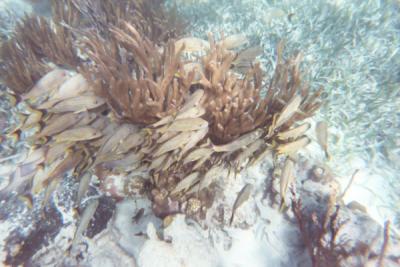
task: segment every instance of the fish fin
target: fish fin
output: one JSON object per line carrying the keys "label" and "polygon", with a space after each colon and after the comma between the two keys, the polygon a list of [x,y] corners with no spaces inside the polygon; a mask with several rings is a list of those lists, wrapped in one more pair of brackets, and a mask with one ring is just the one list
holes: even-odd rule
{"label": "fish fin", "polygon": [[324,149],[326,159],[329,161],[331,160],[331,156],[327,150],[326,148],[325,151]]}
{"label": "fish fin", "polygon": [[15,107],[17,104],[18,103],[21,101],[18,96],[13,94],[9,92],[8,93],[7,91],[6,96],[12,107]]}
{"label": "fish fin", "polygon": [[82,108],[82,109],[75,111],[74,114],[77,114],[83,112],[88,112],[88,109],[86,108]]}
{"label": "fish fin", "polygon": [[233,209],[232,214],[229,221],[229,226],[231,226],[234,219],[234,212],[235,212]]}
{"label": "fish fin", "polygon": [[19,141],[22,133],[21,129],[18,126],[17,129],[16,129],[11,132],[7,134],[6,135],[7,139],[12,139],[16,142]]}
{"label": "fish fin", "polygon": [[22,195],[18,196],[18,199],[24,203],[28,208],[28,209],[32,210],[33,206],[33,200],[31,195],[27,193],[27,194]]}
{"label": "fish fin", "polygon": [[21,123],[22,124],[25,122],[28,116],[28,115],[22,113],[18,113],[16,114],[17,118]]}

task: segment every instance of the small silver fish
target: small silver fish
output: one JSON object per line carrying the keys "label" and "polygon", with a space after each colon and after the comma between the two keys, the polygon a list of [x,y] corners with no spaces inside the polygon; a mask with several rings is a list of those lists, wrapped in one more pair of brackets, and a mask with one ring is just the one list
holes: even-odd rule
{"label": "small silver fish", "polygon": [[172,196],[176,195],[180,192],[189,190],[190,188],[200,180],[200,176],[199,172],[193,172],[179,182],[171,193]]}
{"label": "small silver fish", "polygon": [[238,195],[233,206],[232,213],[229,223],[229,225],[233,225],[232,224],[236,210],[246,201],[248,200],[250,196],[253,189],[253,185],[249,184],[246,184],[241,190]]}
{"label": "small silver fish", "polygon": [[238,170],[242,167],[246,160],[250,158],[255,152],[256,151],[265,145],[265,141],[261,139],[258,139],[247,147],[236,157],[235,162],[236,165]]}
{"label": "small silver fish", "polygon": [[90,140],[95,139],[102,136],[102,133],[96,129],[92,127],[88,126],[82,126],[84,127],[79,127],[63,131],[63,132],[55,136],[54,139],[57,143],[64,142],[73,142]]}
{"label": "small silver fish", "polygon": [[208,131],[208,127],[206,127],[196,131],[192,136],[192,138],[183,146],[181,152],[180,150],[180,155],[182,155],[194,147],[207,135]]}
{"label": "small silver fish", "polygon": [[60,87],[51,97],[51,98],[56,99],[60,99],[60,100],[78,96],[83,94],[92,90],[87,80],[86,80],[82,74],[77,74],[65,81]]}
{"label": "small silver fish", "polygon": [[131,152],[125,155],[117,155],[118,157],[123,156],[122,158],[104,163],[104,166],[109,168],[113,168],[117,170],[118,171],[124,171],[128,172],[133,170],[139,167],[141,159],[143,158],[144,154],[142,153]]}
{"label": "small silver fish", "polygon": [[304,134],[309,128],[310,130],[311,124],[309,123],[305,123],[301,125],[283,132],[279,132],[277,136],[280,140],[283,140],[296,139]]}
{"label": "small silver fish", "polygon": [[330,158],[330,156],[328,152],[328,126],[326,122],[322,121],[320,122],[318,122],[316,126],[316,134],[317,140],[322,149],[324,150],[326,158],[329,160]]}
{"label": "small silver fish", "polygon": [[229,50],[237,48],[246,44],[250,42],[249,41],[245,34],[235,34],[224,38],[220,43],[221,46],[225,49]]}
{"label": "small silver fish", "polygon": [[83,117],[85,113],[76,114],[74,113],[67,113],[67,114],[60,115],[62,116],[56,118],[47,124],[45,126],[41,132],[36,135],[35,136],[36,139],[47,136],[51,136],[55,134],[59,133],[72,126],[79,122]]}
{"label": "small silver fish", "polygon": [[[82,118],[76,125],[75,123],[75,127],[86,126],[93,122],[97,117],[97,115],[96,113],[88,112],[90,113],[84,112],[83,113],[79,113],[77,114],[82,114]],[[76,114],[75,112],[74,114]]]}
{"label": "small silver fish", "polygon": [[185,38],[179,39],[179,40],[175,42],[175,53],[177,53],[182,50],[184,52],[189,52],[206,51],[210,49],[210,44],[206,41],[205,40],[193,37],[187,37]]}
{"label": "small silver fish", "polygon": [[214,151],[219,152],[232,152],[247,146],[259,138],[263,134],[263,130],[261,129],[257,129],[240,137],[234,141],[230,143],[223,145],[217,146],[213,146]]}
{"label": "small silver fish", "polygon": [[285,162],[280,179],[280,188],[281,204],[281,208],[284,207],[285,203],[285,197],[289,186],[294,180],[294,161],[293,161],[288,157]]}
{"label": "small silver fish", "polygon": [[218,179],[224,172],[224,167],[220,165],[216,165],[212,167],[209,169],[201,180],[200,182],[199,189],[200,190],[201,190],[208,187]]}
{"label": "small silver fish", "polygon": [[152,159],[151,163],[148,169],[150,170],[154,170],[154,169],[158,170],[164,162],[169,155],[168,154],[164,154],[156,158]]}
{"label": "small silver fish", "polygon": [[31,100],[41,96],[49,93],[56,89],[64,82],[67,77],[67,71],[62,69],[54,69],[41,78],[28,93],[22,95],[22,100]]}
{"label": "small silver fish", "polygon": [[54,113],[73,112],[77,113],[85,111],[96,108],[104,104],[105,104],[105,100],[103,98],[96,96],[86,95],[82,95],[84,96],[79,96],[71,98],[66,99],[58,103],[51,108],[50,107],[49,111]]}
{"label": "small silver fish", "polygon": [[182,119],[176,120],[169,125],[166,129],[161,131],[162,133],[165,131],[193,131],[205,128],[207,128],[208,124],[209,123],[205,120],[201,118],[191,118],[189,119]]}
{"label": "small silver fish", "polygon": [[20,194],[24,193],[25,187],[26,189],[27,184],[29,184],[35,175],[35,174],[40,167],[39,166],[36,162],[32,162],[32,163],[21,165],[16,168],[15,171],[10,173],[9,178],[9,184],[4,188],[0,191],[9,192],[14,192],[14,191]]}
{"label": "small silver fish", "polygon": [[46,164],[51,164],[55,160],[61,156],[64,155],[65,151],[73,145],[74,144],[68,143],[52,143],[49,147],[46,154]]}
{"label": "small silver fish", "polygon": [[143,132],[139,132],[135,133],[132,133],[123,140],[122,141],[117,148],[115,152],[117,154],[121,154],[125,153],[134,148],[138,146],[144,142],[145,136]]}
{"label": "small silver fish", "polygon": [[72,152],[67,152],[67,154],[65,158],[61,161],[59,165],[52,170],[48,175],[48,176],[43,182],[45,185],[49,183],[52,179],[57,178],[67,172],[73,169],[81,162],[83,158],[83,154],[79,150],[78,153],[71,151]]}
{"label": "small silver fish", "polygon": [[79,224],[75,233],[74,237],[72,241],[71,250],[74,251],[77,245],[81,240],[83,234],[87,228],[89,224],[90,221],[94,215],[96,211],[99,204],[99,199],[94,199],[96,200],[91,201],[85,209],[81,217],[80,218]]}
{"label": "small silver fish", "polygon": [[114,151],[120,143],[122,141],[132,132],[133,128],[133,126],[129,124],[124,124],[120,126],[119,126],[116,131],[111,134],[109,138],[100,149],[98,153],[98,155],[100,155],[108,153]]}
{"label": "small silver fish", "polygon": [[[64,158],[59,158],[56,160],[44,169],[43,168],[39,168],[39,169],[36,173],[33,179],[31,189],[31,193],[34,194],[40,193],[45,187],[46,186],[44,182],[48,179],[50,173],[52,172],[63,162]],[[47,181],[51,184],[52,181]]]}
{"label": "small silver fish", "polygon": [[300,105],[302,101],[302,97],[299,95],[295,95],[287,104],[277,118],[274,124],[271,128],[269,135],[270,136],[272,135],[273,131],[286,123],[299,109]]}
{"label": "small silver fish", "polygon": [[195,91],[186,99],[185,103],[181,109],[180,109],[178,114],[177,117],[182,116],[182,114],[191,109],[195,107],[198,107],[202,98],[204,95],[204,90],[200,89],[199,89]]}
{"label": "small silver fish", "polygon": [[79,186],[76,199],[76,205],[78,206],[80,205],[84,195],[85,195],[89,187],[89,186],[91,179],[92,176],[90,172],[86,172],[80,179]]}
{"label": "small silver fish", "polygon": [[195,161],[202,158],[209,158],[213,151],[211,148],[197,148],[189,153],[184,159],[184,164]]}
{"label": "small silver fish", "polygon": [[194,132],[189,131],[187,132],[183,132],[165,142],[158,148],[154,154],[154,158],[155,157],[159,156],[165,153],[182,147],[189,142],[192,137],[194,133]]}
{"label": "small silver fish", "polygon": [[288,143],[280,145],[277,148],[277,152],[278,154],[282,154],[291,155],[297,152],[302,148],[303,148],[309,144],[310,143],[310,139],[307,137],[305,136],[300,138],[295,141]]}
{"label": "small silver fish", "polygon": [[[57,188],[61,180],[62,179],[56,178],[58,179],[53,179],[50,183],[46,188],[45,195],[42,201],[42,207],[45,207],[50,199],[53,193]],[[42,213],[43,215],[41,216],[44,216],[44,214]]]}
{"label": "small silver fish", "polygon": [[26,165],[31,163],[34,162],[38,164],[42,163],[45,159],[46,149],[42,147],[39,147],[41,148],[31,150],[28,155],[19,165]]}
{"label": "small silver fish", "polygon": [[35,110],[30,108],[29,110],[30,112],[29,116],[26,119],[21,127],[21,129],[26,129],[30,128],[36,124],[39,123],[43,116],[43,112],[39,111],[40,110]]}

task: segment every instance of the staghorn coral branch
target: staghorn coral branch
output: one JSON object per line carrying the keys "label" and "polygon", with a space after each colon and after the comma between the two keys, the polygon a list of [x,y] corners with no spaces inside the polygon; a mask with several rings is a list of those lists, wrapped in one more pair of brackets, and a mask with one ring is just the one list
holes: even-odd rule
{"label": "staghorn coral branch", "polygon": [[0,73],[3,81],[15,94],[20,95],[27,92],[40,78],[50,70],[50,67],[45,64],[32,50],[30,46],[27,47],[26,45],[13,38],[13,39],[7,41],[2,44],[0,53],[3,63],[0,67]]}
{"label": "staghorn coral branch", "polygon": [[69,30],[57,23],[50,23],[44,17],[26,16],[16,27],[12,40],[14,42],[18,42],[21,49],[27,49],[30,53],[34,54],[37,59],[43,61],[50,61],[59,65],[66,65],[74,69],[79,63],[79,58],[77,57],[74,45],[74,38],[72,34]]}
{"label": "staghorn coral branch", "polygon": [[206,117],[210,124],[210,137],[214,143],[221,144],[229,142],[248,132],[260,127],[270,128],[273,123],[272,119],[274,115],[283,112],[286,105],[297,94],[302,95],[302,102],[299,108],[292,117],[285,121],[283,125],[278,125],[276,131],[288,129],[294,123],[310,116],[319,108],[320,104],[317,100],[320,94],[320,90],[310,96],[306,85],[302,85],[300,77],[299,65],[303,55],[298,54],[285,62],[282,55],[283,49],[283,42],[279,44],[277,50],[277,66],[264,96],[260,95],[263,90],[263,74],[258,63],[254,64],[242,77],[230,70],[237,55],[230,51],[226,50],[209,35],[209,51],[202,59],[203,69],[199,72],[200,78],[199,83],[206,93],[205,104],[207,111]]}
{"label": "staghorn coral branch", "polygon": [[[161,49],[157,48],[152,42],[137,31],[134,26],[125,21],[120,22],[121,27],[111,27],[110,31],[112,35],[108,42],[104,42],[93,33],[90,39],[85,40],[88,56],[97,64],[84,67],[85,76],[92,80],[93,85],[97,85],[97,92],[107,99],[109,104],[121,119],[125,119],[135,123],[147,124],[154,123],[159,119],[175,112],[182,104],[192,82],[193,74],[185,73],[180,60],[180,53],[176,54],[173,41],[169,42]],[[110,50],[109,46],[115,48]],[[125,57],[120,56],[125,53]]]}
{"label": "staghorn coral branch", "polygon": [[381,249],[378,260],[377,267],[383,267],[384,265],[384,260],[389,243],[390,235],[390,221],[386,221],[384,226],[383,241]]}
{"label": "staghorn coral branch", "polygon": [[133,0],[123,0],[119,1],[107,0],[63,0],[65,6],[71,6],[69,13],[75,14],[75,9],[79,10],[81,16],[85,22],[87,21],[103,37],[107,38],[111,35],[110,26],[120,26],[120,21],[126,21],[135,27],[140,34],[148,37],[153,43],[162,44],[167,42],[169,38],[173,38],[182,35],[187,23],[182,20],[182,17],[176,14],[176,7],[170,10],[165,9],[163,0],[149,0],[145,1]]}

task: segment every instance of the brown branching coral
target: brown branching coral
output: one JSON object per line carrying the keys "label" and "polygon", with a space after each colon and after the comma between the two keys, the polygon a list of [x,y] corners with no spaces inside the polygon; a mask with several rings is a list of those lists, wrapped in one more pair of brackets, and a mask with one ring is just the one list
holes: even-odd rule
{"label": "brown branching coral", "polygon": [[[310,256],[313,267],[324,266],[340,266],[340,263],[343,258],[350,256],[343,247],[343,244],[338,244],[336,238],[342,224],[337,221],[339,208],[338,206],[333,212],[330,208],[328,208],[324,217],[319,219],[316,212],[311,214],[311,220],[306,219],[308,215],[305,215],[302,206],[301,200],[293,199],[292,204],[292,210],[295,216],[304,243]],[[329,205],[334,205],[331,201]]]}
{"label": "brown branching coral", "polygon": [[63,0],[67,6],[74,6],[74,8],[79,10],[84,20],[90,23],[104,38],[110,36],[109,26],[118,26],[120,21],[126,21],[135,27],[140,34],[145,36],[157,44],[164,43],[170,39],[181,35],[185,28],[185,23],[180,16],[177,16],[176,9],[168,10],[165,9],[163,0],[152,0],[148,1],[126,0],[119,1],[105,0],[92,0],[88,1],[74,0]]}
{"label": "brown branching coral", "polygon": [[386,255],[389,243],[390,235],[390,221],[386,221],[384,226],[383,237],[383,241],[382,246],[378,260],[377,266],[380,267],[384,266],[384,259]]}
{"label": "brown branching coral", "polygon": [[69,66],[73,68],[77,66],[79,62],[74,46],[74,38],[69,30],[57,23],[53,24],[42,17],[26,17],[17,27],[15,33],[15,38],[26,47],[30,48],[36,54],[38,58],[44,59],[59,65]]}
{"label": "brown branching coral", "polygon": [[221,46],[217,45],[211,37],[210,44],[210,51],[203,59],[203,63],[202,77],[199,82],[205,91],[206,95],[204,101],[207,112],[207,119],[210,123],[210,135],[212,140],[217,144],[231,141],[243,134],[249,132],[265,123],[268,116],[265,112],[265,103],[259,103],[260,99],[260,92],[262,84],[262,74],[259,65],[255,65],[246,75],[244,79],[240,79],[237,74],[230,71],[231,66],[235,56],[234,53],[228,52]]}
{"label": "brown branching coral", "polygon": [[27,16],[17,25],[14,34],[10,40],[2,44],[1,53],[3,64],[1,70],[4,82],[16,93],[20,94],[31,88],[50,68],[47,63],[50,62],[63,66],[76,67],[79,61],[73,43],[73,34],[59,24],[52,24],[42,17],[31,17]]}
{"label": "brown branching coral", "polygon": [[[266,91],[265,96],[261,96],[263,89],[263,75],[259,65],[255,64],[242,79],[230,70],[236,55],[232,52],[225,50],[222,45],[217,45],[211,37],[210,44],[210,51],[203,59],[202,77],[199,82],[206,92],[206,108],[208,112],[208,119],[210,123],[211,135],[212,140],[217,143],[225,143],[233,140],[243,134],[260,127],[265,127],[269,130],[268,139],[279,128],[283,130],[287,129],[296,121],[302,120],[312,115],[321,103],[316,100],[322,90],[309,97],[307,87],[301,84],[299,68],[300,60],[300,55],[287,62],[283,62],[282,55],[283,44],[278,45],[278,61],[275,73]],[[299,105],[295,109],[289,118],[283,118],[274,124],[272,116],[282,114],[287,103],[297,95],[301,96]]]}
{"label": "brown branching coral", "polygon": [[17,94],[22,94],[30,90],[37,81],[48,72],[50,68],[44,64],[30,48],[26,47],[24,43],[17,42],[16,40],[8,40],[2,44],[0,53],[3,63],[0,67],[0,72],[3,82],[12,90]]}
{"label": "brown branching coral", "polygon": [[[159,1],[90,1],[86,3],[76,0],[64,0],[53,2],[54,23],[38,18],[27,18],[17,29],[16,40],[27,48],[33,58],[40,62],[66,66],[78,72],[74,73],[63,70],[55,70],[56,75],[50,74],[37,84],[47,84],[49,76],[61,75],[66,79],[45,87],[37,86],[22,98],[28,101],[31,108],[26,115],[27,119],[18,130],[24,130],[36,124],[41,126],[29,137],[29,141],[44,153],[40,163],[48,162],[49,167],[35,179],[35,192],[49,185],[65,172],[73,170],[82,175],[86,170],[94,171],[106,181],[107,175],[116,174],[128,176],[136,172],[144,173],[150,178],[147,187],[157,211],[169,206],[171,212],[181,212],[186,210],[177,209],[189,200],[200,205],[210,206],[213,185],[226,168],[237,172],[268,150],[282,154],[293,154],[310,141],[304,134],[308,127],[295,124],[313,113],[319,106],[318,93],[309,96],[308,89],[300,80],[300,56],[284,61],[282,57],[282,45],[278,49],[278,64],[271,82],[266,86],[260,65],[251,63],[260,48],[234,51],[248,43],[246,36],[240,34],[226,37],[217,42],[210,36],[209,41],[189,37],[177,40],[170,39],[178,29],[168,25],[169,16]],[[251,66],[244,74],[235,72],[235,67]],[[190,61],[187,53],[200,52],[200,57]],[[31,61],[18,66],[19,71],[30,68]],[[85,161],[84,168],[77,164],[76,157]],[[168,209],[159,214],[169,215]],[[30,83],[35,83],[38,78],[33,77]],[[17,86],[27,90],[24,83]],[[16,81],[17,73],[12,77]]]}
{"label": "brown branching coral", "polygon": [[[315,207],[311,208],[310,203],[303,206],[302,200],[296,198],[295,190],[292,190],[292,204],[291,208],[300,232],[302,242],[306,249],[310,258],[313,267],[324,266],[330,266],[334,267],[345,266],[368,266],[376,263],[376,266],[384,266],[394,264],[398,261],[398,257],[394,256],[388,256],[390,233],[390,224],[386,221],[383,231],[383,236],[381,233],[382,228],[378,226],[370,219],[371,224],[366,228],[368,232],[363,235],[369,235],[371,239],[359,240],[352,240],[351,231],[355,231],[354,225],[346,226],[349,224],[359,224],[349,217],[350,212],[346,211],[346,207],[342,206],[336,202],[336,195],[333,193],[327,197],[326,203],[327,207],[323,207],[324,211],[321,214],[321,210]],[[378,242],[383,244],[380,246],[376,246]],[[362,220],[369,220],[365,216]]]}
{"label": "brown branching coral", "polygon": [[88,54],[95,64],[87,73],[97,87],[99,93],[107,99],[110,105],[117,114],[119,118],[128,120],[133,123],[149,124],[155,122],[159,119],[175,112],[182,104],[191,84],[194,74],[188,74],[183,70],[179,55],[175,53],[174,42],[169,42],[161,52],[150,40],[140,35],[133,26],[125,22],[124,29],[115,27],[110,30],[114,36],[107,45],[98,38],[93,37],[88,43],[89,50]]}
{"label": "brown branching coral", "polygon": [[62,24],[67,25],[71,27],[83,26],[84,22],[85,22],[79,9],[79,6],[75,4],[73,0],[52,0],[52,6],[51,4],[52,12],[52,18],[54,22],[55,23],[60,25]]}

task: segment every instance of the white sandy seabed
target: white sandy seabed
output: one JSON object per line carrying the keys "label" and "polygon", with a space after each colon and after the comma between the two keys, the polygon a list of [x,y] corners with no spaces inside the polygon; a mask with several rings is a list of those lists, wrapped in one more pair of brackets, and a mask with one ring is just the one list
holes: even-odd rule
{"label": "white sandy seabed", "polygon": [[[291,212],[281,213],[276,206],[271,208],[265,195],[266,185],[270,179],[270,172],[273,162],[267,157],[263,162],[244,171],[234,179],[221,175],[220,180],[224,187],[221,191],[221,196],[217,198],[201,227],[198,223],[187,218],[183,215],[176,215],[169,226],[162,230],[161,221],[155,218],[151,211],[150,204],[147,200],[125,200],[117,205],[117,212],[106,230],[90,241],[87,258],[89,266],[95,266],[100,263],[105,266],[124,266],[131,265],[151,267],[156,266],[222,266],[226,267],[239,266],[259,267],[264,266],[312,266],[300,236],[297,224]],[[365,169],[361,169],[355,182],[351,186],[344,199],[345,204],[355,200],[366,207],[368,214],[343,207],[343,211],[340,216],[349,220],[345,225],[341,234],[353,244],[359,241],[370,245],[379,253],[382,243],[382,237],[373,242],[377,235],[383,236],[382,225],[394,215],[389,209],[385,215],[380,212],[380,205],[384,205],[385,200],[366,188],[379,186],[384,189],[385,182],[369,175]],[[307,176],[307,170],[316,162],[310,156],[323,158],[323,154],[316,143],[311,143],[301,155],[297,167],[297,189],[302,198],[304,208],[315,209],[315,202],[332,190],[330,185],[312,181]],[[254,190],[247,202],[236,211],[232,227],[229,223],[233,204],[240,190],[248,183],[254,185]],[[389,251],[398,258],[400,251],[398,231],[393,227]],[[146,208],[143,217],[136,223],[132,223],[131,217],[141,208]],[[345,189],[351,177],[334,177]],[[224,211],[224,225],[217,221],[215,217],[222,207]],[[385,262],[385,266],[398,266],[392,262]],[[356,260],[350,261],[348,266],[356,266]],[[370,261],[367,266],[376,266],[376,261]],[[146,233],[148,237],[138,236],[138,233]]]}
{"label": "white sandy seabed", "polygon": [[[265,266],[312,266],[295,220],[291,211],[279,212],[279,207],[270,205],[266,191],[271,180],[272,158],[267,156],[263,161],[245,170],[235,178],[222,172],[217,180],[223,188],[216,189],[220,192],[208,212],[206,218],[201,224],[182,215],[175,215],[169,225],[164,229],[162,221],[154,216],[151,210],[151,203],[146,199],[127,199],[117,204],[116,210],[106,229],[91,239],[83,237],[75,250],[67,254],[71,239],[75,233],[77,225],[74,221],[72,212],[58,206],[58,199],[53,199],[62,214],[64,226],[54,239],[35,254],[30,261],[33,266],[113,266],[171,267],[178,266],[198,267],[219,266],[223,267],[240,266],[258,267]],[[393,213],[380,214],[380,205],[386,201],[366,188],[385,185],[382,181],[370,176],[362,169],[346,194],[343,204],[356,200],[367,208],[367,214],[343,206],[339,214],[342,219],[347,221],[342,228],[338,240],[345,238],[349,241],[349,250],[356,242],[363,242],[370,245],[378,255],[383,241],[383,224]],[[324,213],[324,205],[319,202],[331,192],[333,183],[324,183],[310,179],[309,170],[323,158],[323,152],[314,141],[301,152],[296,165],[296,189],[303,202],[304,209],[314,210],[318,214]],[[236,211],[232,225],[228,226],[233,206],[239,192],[245,184],[252,184],[254,189],[249,199]],[[400,257],[399,237],[396,229],[392,227],[391,236],[387,255]],[[3,241],[13,225],[5,222],[0,225]],[[349,183],[350,177],[334,177],[335,181],[340,181],[342,190]],[[134,223],[131,218],[143,207],[143,216]],[[358,266],[356,257],[343,266]],[[398,266],[394,262],[388,261],[382,266]],[[367,266],[376,266],[376,259],[369,262]],[[81,259],[75,257],[80,253]],[[279,190],[274,183],[275,191]],[[363,181],[362,186],[357,183]]]}
{"label": "white sandy seabed", "polygon": [[[170,224],[165,228],[161,227],[163,222],[155,217],[151,210],[151,203],[145,199],[127,199],[117,204],[116,212],[108,224],[107,228],[93,238],[83,238],[75,253],[84,251],[79,262],[80,266],[117,266],[168,267],[180,266],[197,267],[219,266],[223,267],[242,266],[256,267],[267,266],[312,266],[301,238],[296,221],[290,211],[280,213],[277,206],[271,207],[265,193],[268,184],[271,178],[272,159],[267,157],[260,163],[247,169],[235,178],[229,177],[223,172],[218,178],[223,187],[219,189],[220,193],[207,214],[207,218],[200,224],[181,215],[175,215]],[[362,242],[371,245],[373,251],[379,253],[382,245],[383,235],[382,225],[388,218],[379,213],[380,200],[384,203],[385,199],[378,198],[369,190],[365,190],[366,186],[383,186],[376,178],[367,176],[362,170],[356,179],[365,181],[361,187],[355,182],[346,195],[345,204],[355,199],[366,207],[368,214],[342,206],[341,218],[348,221],[344,226],[338,239],[345,238],[352,244]],[[300,155],[296,169],[296,185],[298,194],[302,199],[304,208],[314,210],[318,213],[324,212],[318,202],[332,190],[332,183],[325,184],[309,179],[308,171],[316,163],[309,155],[324,157],[317,143],[311,143]],[[77,225],[72,223],[65,226],[48,246],[43,248],[33,256],[32,262],[38,266],[74,266],[78,264],[75,257],[64,257],[69,245],[68,238],[73,237]],[[254,189],[250,197],[236,212],[232,225],[228,226],[233,204],[238,194],[245,184],[252,184]],[[399,237],[393,227],[387,255],[400,257]],[[143,216],[135,222],[131,219],[141,208],[145,210]],[[73,221],[72,214],[62,210],[64,222]],[[346,186],[350,178],[334,177]],[[345,266],[358,266],[355,259]],[[7,224],[1,224],[2,233],[6,233]],[[394,263],[387,261],[384,266],[398,266]],[[376,259],[367,265],[376,267]],[[222,221],[216,217],[221,217],[221,210],[223,210]],[[374,181],[370,185],[367,181]]]}

